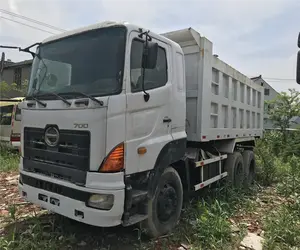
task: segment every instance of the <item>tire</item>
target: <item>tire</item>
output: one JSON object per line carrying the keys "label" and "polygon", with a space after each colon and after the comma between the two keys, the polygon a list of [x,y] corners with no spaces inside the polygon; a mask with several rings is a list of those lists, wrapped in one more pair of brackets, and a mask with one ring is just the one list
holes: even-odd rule
{"label": "tire", "polygon": [[241,153],[237,152],[235,152],[233,153],[228,155],[225,165],[224,169],[226,170],[228,174],[227,179],[229,183],[235,187],[239,188],[243,187],[245,174],[243,157],[242,157]]}
{"label": "tire", "polygon": [[182,207],[183,199],[183,189],[180,176],[174,168],[168,166],[161,175],[156,188],[153,196],[148,200],[147,209],[148,218],[141,223],[142,227],[150,237],[154,237],[155,238],[161,235],[167,234],[169,232],[176,226],[180,217]]}
{"label": "tire", "polygon": [[243,155],[243,159],[244,163],[245,173],[244,186],[247,188],[253,185],[254,184],[255,174],[256,165],[254,152],[249,150],[245,150],[242,155]]}

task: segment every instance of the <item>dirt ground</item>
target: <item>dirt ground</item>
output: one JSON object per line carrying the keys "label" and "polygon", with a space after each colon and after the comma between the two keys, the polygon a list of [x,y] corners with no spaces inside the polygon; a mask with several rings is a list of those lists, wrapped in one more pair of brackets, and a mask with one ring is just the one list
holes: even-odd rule
{"label": "dirt ground", "polygon": [[[124,228],[125,227],[102,228],[90,226],[68,219],[58,215],[51,214],[43,210],[36,206],[23,201],[20,197],[18,191],[18,172],[0,173],[0,235],[4,235],[10,233],[12,229],[12,223],[15,217],[18,231],[26,230],[33,222],[37,217],[43,226],[46,235],[48,227],[55,227],[59,228],[59,239],[72,236],[75,238],[68,244],[66,244],[65,249],[126,249],[191,249],[186,243],[179,244],[172,241],[167,241],[170,236],[165,236],[155,240],[151,240],[141,233],[140,229],[136,226]],[[246,232],[250,232],[263,237],[264,233],[263,224],[264,215],[280,204],[288,202],[288,200],[277,196],[273,188],[271,188],[262,189],[251,199],[247,203],[242,205],[238,212],[229,219],[232,225],[232,230],[233,234],[238,234],[243,227]],[[235,248],[239,250],[239,242]]]}

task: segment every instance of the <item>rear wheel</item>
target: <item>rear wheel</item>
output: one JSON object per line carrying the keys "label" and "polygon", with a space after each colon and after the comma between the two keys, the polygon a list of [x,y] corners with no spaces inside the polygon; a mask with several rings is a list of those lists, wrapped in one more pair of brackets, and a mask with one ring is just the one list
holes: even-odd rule
{"label": "rear wheel", "polygon": [[249,150],[245,150],[243,153],[243,158],[245,169],[245,176],[244,183],[245,187],[249,187],[254,184],[255,174],[255,170],[256,166],[254,152]]}
{"label": "rear wheel", "polygon": [[225,171],[227,171],[228,175],[227,180],[234,186],[238,188],[240,188],[243,186],[245,173],[244,167],[244,163],[243,158],[240,152],[235,152],[231,154],[228,154],[228,157],[225,164]]}
{"label": "rear wheel", "polygon": [[168,167],[161,175],[153,196],[149,199],[147,208],[148,218],[142,222],[142,226],[145,230],[148,235],[152,237],[157,237],[161,235],[165,234],[171,231],[176,225],[179,219],[181,212],[183,200],[183,190],[180,176],[174,168]]}

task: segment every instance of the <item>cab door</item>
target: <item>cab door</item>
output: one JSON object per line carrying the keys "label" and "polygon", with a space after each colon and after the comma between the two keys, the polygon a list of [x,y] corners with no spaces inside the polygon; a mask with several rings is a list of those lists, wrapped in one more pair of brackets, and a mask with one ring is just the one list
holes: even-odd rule
{"label": "cab door", "polygon": [[142,58],[145,41],[139,37],[137,32],[131,32],[129,39],[130,52],[128,56],[130,61],[127,73],[127,88],[126,92],[127,97],[126,120],[126,174],[145,171],[153,168],[157,158],[161,150],[168,142],[172,141],[171,130],[172,122],[170,102],[172,94],[172,82],[170,68],[171,70],[171,48],[165,43],[152,37],[152,42],[156,42],[159,46],[158,50],[157,63],[155,69],[145,69],[144,85],[146,91],[150,96],[149,100],[145,101],[144,96],[145,94],[142,89]]}

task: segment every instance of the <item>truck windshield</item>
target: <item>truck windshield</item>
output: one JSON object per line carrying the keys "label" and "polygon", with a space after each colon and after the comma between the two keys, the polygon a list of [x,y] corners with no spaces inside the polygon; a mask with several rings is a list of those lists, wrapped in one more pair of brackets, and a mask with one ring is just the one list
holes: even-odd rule
{"label": "truck windshield", "polygon": [[100,96],[111,95],[120,93],[122,86],[122,80],[124,64],[125,49],[126,27],[110,27],[90,31],[51,42],[40,45],[37,51],[37,55],[33,62],[32,69],[27,97],[40,95],[39,99],[56,99],[56,95],[45,95],[50,92],[60,94],[75,92],[81,92],[93,96]]}

